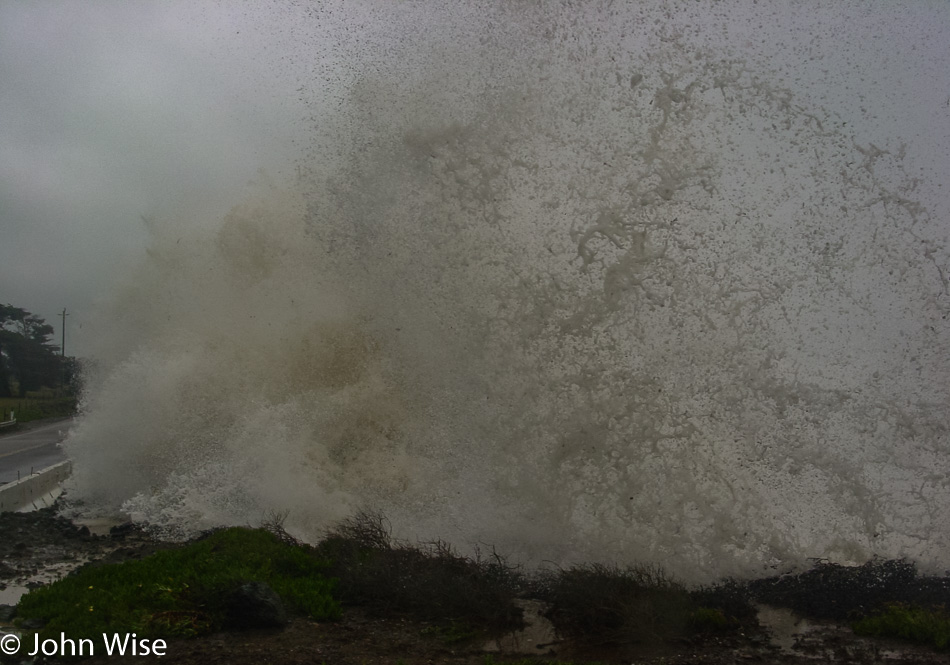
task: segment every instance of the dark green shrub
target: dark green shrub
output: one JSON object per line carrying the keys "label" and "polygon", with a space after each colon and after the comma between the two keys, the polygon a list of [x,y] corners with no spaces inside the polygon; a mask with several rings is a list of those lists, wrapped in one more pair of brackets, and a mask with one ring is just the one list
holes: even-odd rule
{"label": "dark green shrub", "polygon": [[549,573],[539,579],[539,596],[550,604],[549,617],[559,633],[574,640],[611,644],[655,643],[688,636],[697,608],[685,588],[667,577],[663,571],[654,567],[618,567],[590,564]]}
{"label": "dark green shrub", "polygon": [[494,553],[488,558],[461,556],[443,541],[416,546],[392,540],[386,519],[378,513],[362,512],[338,525],[317,546],[318,553],[332,562],[329,572],[338,580],[337,594],[344,605],[360,606],[377,615],[397,613],[425,620],[444,622],[450,625],[460,623],[492,631],[511,630],[522,626],[521,610],[512,604],[523,583],[519,572]]}

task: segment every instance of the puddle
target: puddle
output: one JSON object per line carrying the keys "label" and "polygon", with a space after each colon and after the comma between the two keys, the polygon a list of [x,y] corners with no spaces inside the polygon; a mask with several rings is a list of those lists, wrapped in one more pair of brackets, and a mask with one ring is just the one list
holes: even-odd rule
{"label": "puddle", "polygon": [[114,516],[112,517],[72,518],[72,522],[78,527],[86,526],[92,535],[105,536],[110,534],[110,529],[117,526],[128,523],[128,516]]}
{"label": "puddle", "polygon": [[795,653],[794,647],[800,636],[813,628],[809,621],[799,616],[789,609],[764,605],[757,605],[757,616],[759,624],[768,631],[772,644],[780,649],[783,653],[790,654]]}
{"label": "puddle", "polygon": [[855,635],[848,626],[832,623],[815,621],[802,617],[789,609],[764,605],[757,606],[759,624],[769,632],[772,645],[777,648],[784,654],[825,661],[844,657],[853,658],[860,656],[866,659],[870,656],[870,662],[879,662],[881,655],[878,646]]}
{"label": "puddle", "polygon": [[19,600],[28,590],[25,586],[17,585],[9,585],[0,591],[0,605],[16,605],[19,601]]}
{"label": "puddle", "polygon": [[72,571],[88,562],[89,558],[78,558],[68,561],[49,564],[32,575],[19,579],[0,590],[0,604],[16,605],[21,597],[32,588],[47,585],[64,577]]}
{"label": "puddle", "polygon": [[555,655],[558,640],[556,636],[554,626],[543,614],[547,607],[546,603],[536,600],[517,600],[513,602],[523,610],[523,617],[526,625],[524,629],[490,641],[482,647],[485,652],[531,655]]}
{"label": "puddle", "polygon": [[757,606],[759,624],[769,632],[772,646],[779,649],[782,654],[791,655],[820,662],[857,662],[884,665],[895,662],[908,662],[908,658],[919,658],[921,663],[933,663],[934,653],[927,648],[886,640],[857,636],[848,625],[811,620],[800,616],[788,609],[763,605]]}

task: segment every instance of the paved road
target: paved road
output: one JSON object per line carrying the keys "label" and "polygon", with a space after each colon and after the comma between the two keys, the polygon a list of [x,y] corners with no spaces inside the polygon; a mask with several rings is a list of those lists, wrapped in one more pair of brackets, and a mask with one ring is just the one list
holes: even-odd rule
{"label": "paved road", "polygon": [[3,434],[0,428],[0,484],[15,481],[20,477],[28,475],[33,471],[37,471],[66,459],[66,455],[58,445],[64,438],[71,424],[71,420],[67,418],[44,424],[28,430],[11,434]]}

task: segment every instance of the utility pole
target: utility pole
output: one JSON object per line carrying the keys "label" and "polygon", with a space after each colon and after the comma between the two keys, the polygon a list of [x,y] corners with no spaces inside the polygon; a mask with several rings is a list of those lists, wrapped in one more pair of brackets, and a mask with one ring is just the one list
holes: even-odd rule
{"label": "utility pole", "polygon": [[62,335],[61,356],[65,358],[65,334],[66,330],[65,325],[65,317],[68,315],[65,307],[61,313],[62,321]]}
{"label": "utility pole", "polygon": [[65,361],[65,336],[66,328],[65,326],[66,316],[68,316],[65,306],[61,314],[62,320],[62,343],[61,348],[62,366],[61,391],[66,389],[67,379],[67,365]]}

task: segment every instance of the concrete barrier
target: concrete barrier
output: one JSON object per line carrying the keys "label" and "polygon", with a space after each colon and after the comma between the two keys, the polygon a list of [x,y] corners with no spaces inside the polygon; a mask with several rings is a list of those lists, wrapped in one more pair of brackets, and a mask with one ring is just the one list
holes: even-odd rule
{"label": "concrete barrier", "polygon": [[0,485],[0,512],[10,512],[27,511],[41,508],[51,505],[61,492],[61,483],[70,476],[71,470],[71,461],[67,460],[46,468],[36,473],[11,483]]}

